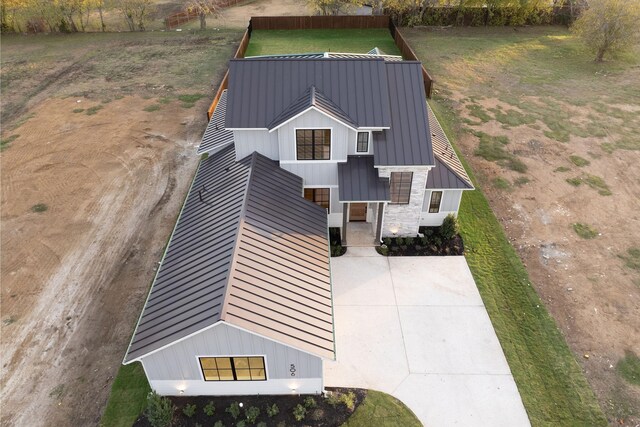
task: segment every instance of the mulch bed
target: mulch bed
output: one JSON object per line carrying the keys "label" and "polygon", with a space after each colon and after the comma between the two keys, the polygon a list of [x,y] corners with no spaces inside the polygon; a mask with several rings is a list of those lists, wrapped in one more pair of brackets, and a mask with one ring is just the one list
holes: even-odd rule
{"label": "mulch bed", "polygon": [[386,251],[380,246],[375,248],[381,255],[390,256],[443,256],[464,255],[464,244],[460,235],[456,235],[455,237],[438,245],[431,243],[422,243],[419,238],[414,238],[412,244],[406,244],[398,245],[397,239],[393,238],[388,246]]}
{"label": "mulch bed", "polygon": [[[257,419],[257,423],[264,422],[270,427],[288,427],[295,426],[328,427],[340,426],[354,413],[341,403],[333,407],[321,396],[313,396],[318,406],[308,409],[306,417],[301,421],[296,421],[293,415],[293,409],[299,404],[303,406],[308,395],[265,395],[263,396],[204,396],[182,397],[170,397],[176,407],[175,416],[172,426],[176,427],[200,425],[204,427],[213,426],[216,421],[221,421],[225,427],[235,427],[239,421],[245,419],[244,410],[254,406],[260,408],[260,414]],[[352,391],[355,395],[355,409],[359,406],[366,396],[366,389],[327,388],[327,390],[345,393]],[[236,420],[224,410],[235,402],[242,402],[243,406],[241,414]],[[197,408],[195,414],[190,418],[183,414],[183,410],[187,404],[195,404]],[[134,423],[134,427],[151,427],[145,416],[141,415]],[[265,408],[274,404],[278,405],[279,413],[269,419]],[[215,413],[212,417],[205,414],[202,410],[211,400],[215,406]]]}

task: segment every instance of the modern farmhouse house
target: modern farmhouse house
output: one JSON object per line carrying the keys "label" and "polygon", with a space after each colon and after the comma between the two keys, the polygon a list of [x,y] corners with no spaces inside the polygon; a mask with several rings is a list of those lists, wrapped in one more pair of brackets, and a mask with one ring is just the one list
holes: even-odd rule
{"label": "modern farmhouse house", "polygon": [[426,101],[420,63],[386,55],[375,49],[367,54],[311,54],[231,60],[228,87],[221,95],[197,153],[209,155],[200,164],[132,338],[123,363],[141,362],[153,390],[165,395],[217,395],[319,393],[323,391],[322,359],[335,359],[328,227],[340,227],[346,245],[348,227],[354,222],[368,224],[372,243],[386,236],[416,236],[421,225],[440,225],[447,214],[458,212],[462,191],[474,188]]}
{"label": "modern farmhouse house", "polygon": [[367,54],[349,54],[329,53],[247,58],[231,60],[228,91],[221,97],[198,152],[212,154],[231,143],[235,146],[237,161],[256,151],[279,163],[280,167],[303,178],[304,197],[327,209],[329,227],[341,227],[344,245],[350,222],[371,223],[371,240],[379,242],[382,237],[417,236],[420,226],[438,226],[449,213],[457,214],[462,192],[473,188],[470,180],[426,101],[420,63],[416,61],[402,61],[400,57],[381,54],[376,48]]}

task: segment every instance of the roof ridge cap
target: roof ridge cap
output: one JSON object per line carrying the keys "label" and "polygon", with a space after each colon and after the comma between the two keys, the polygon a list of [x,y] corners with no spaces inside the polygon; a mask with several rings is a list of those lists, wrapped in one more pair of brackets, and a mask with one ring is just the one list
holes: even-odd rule
{"label": "roof ridge cap", "polygon": [[227,271],[225,281],[225,291],[222,300],[222,305],[220,313],[220,321],[227,323],[226,316],[229,296],[231,289],[230,283],[232,274],[237,263],[237,255],[241,232],[244,226],[244,221],[247,208],[248,196],[254,174],[254,169],[258,159],[258,154],[255,150],[251,155],[251,159],[249,163],[248,177],[243,194],[242,208],[238,220],[237,227],[235,231],[235,241],[230,254],[231,262]]}

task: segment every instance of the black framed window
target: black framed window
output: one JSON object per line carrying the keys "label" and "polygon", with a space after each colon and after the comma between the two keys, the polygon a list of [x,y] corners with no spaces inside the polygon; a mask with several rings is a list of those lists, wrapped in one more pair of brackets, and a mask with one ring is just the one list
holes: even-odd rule
{"label": "black framed window", "polygon": [[262,381],[266,380],[266,371],[263,357],[259,356],[252,356],[248,357],[200,357],[199,361],[203,375],[204,381]]}
{"label": "black framed window", "polygon": [[331,150],[331,129],[296,129],[296,142],[297,160],[330,160]]}
{"label": "black framed window", "polygon": [[304,188],[304,198],[317,204],[320,206],[329,210],[330,204],[330,188]]}
{"label": "black framed window", "polygon": [[390,185],[391,203],[400,204],[408,204],[410,198],[412,177],[413,173],[411,172],[391,172]]}
{"label": "black framed window", "polygon": [[439,213],[442,196],[442,191],[432,191],[431,194],[430,202],[429,207],[429,213]]}
{"label": "black framed window", "polygon": [[356,151],[360,153],[365,153],[369,151],[369,132],[358,132],[357,135],[357,144]]}

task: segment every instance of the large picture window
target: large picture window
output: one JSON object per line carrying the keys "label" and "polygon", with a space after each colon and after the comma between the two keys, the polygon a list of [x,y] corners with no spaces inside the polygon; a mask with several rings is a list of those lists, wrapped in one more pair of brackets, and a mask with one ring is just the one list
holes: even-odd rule
{"label": "large picture window", "polygon": [[358,132],[357,135],[357,144],[356,151],[359,153],[367,153],[369,150],[369,132]]}
{"label": "large picture window", "polygon": [[320,206],[329,210],[330,204],[330,188],[304,188],[304,198],[317,204]]}
{"label": "large picture window", "polygon": [[442,191],[432,191],[430,200],[429,209],[429,213],[439,213],[442,197]]}
{"label": "large picture window", "polygon": [[296,144],[297,160],[330,160],[331,150],[331,129],[296,129]]}
{"label": "large picture window", "polygon": [[391,203],[400,204],[408,204],[410,199],[412,177],[413,173],[411,172],[392,172],[390,181]]}
{"label": "large picture window", "polygon": [[200,357],[199,360],[201,368],[205,381],[261,381],[266,380],[266,374],[264,362],[264,358],[259,356],[251,357]]}

